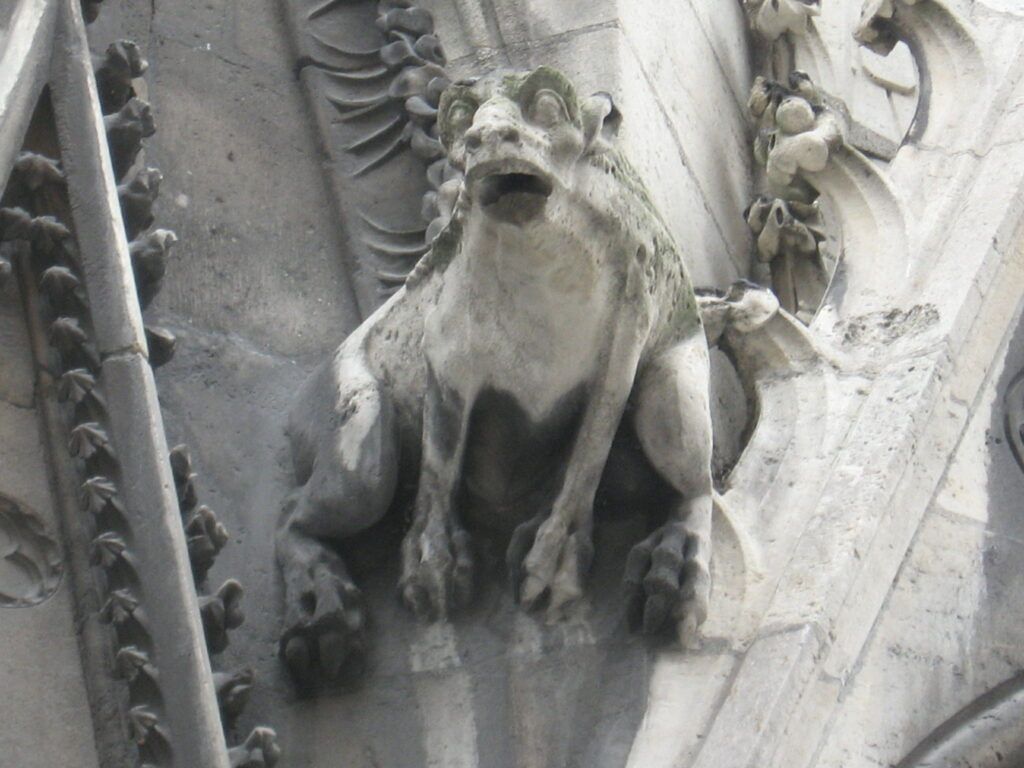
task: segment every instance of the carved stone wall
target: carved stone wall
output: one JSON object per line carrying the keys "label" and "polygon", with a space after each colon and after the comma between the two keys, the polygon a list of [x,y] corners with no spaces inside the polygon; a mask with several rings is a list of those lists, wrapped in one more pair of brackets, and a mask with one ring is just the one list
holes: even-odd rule
{"label": "carved stone wall", "polygon": [[[39,395],[49,351],[16,257],[0,230],[0,766],[127,766],[169,721],[187,715],[214,727],[210,735],[173,733],[167,743],[211,766],[273,766],[278,756],[261,724],[272,723],[281,737],[281,766],[324,768],[909,768],[971,757],[975,766],[994,766],[1024,747],[1015,725],[1024,666],[1024,11],[1008,0],[106,0],[88,32],[94,54],[125,38],[136,40],[150,68],[134,89],[148,100],[159,131],[146,141],[145,164],[159,165],[158,225],[177,232],[159,293],[137,295],[129,277],[108,304],[146,312],[108,327],[144,341],[102,349],[96,370],[127,365],[136,389],[115,385],[77,435],[88,444],[113,443],[145,472],[122,479],[130,493],[130,536],[76,536],[65,509],[77,508],[80,468],[53,436],[71,425],[53,393]],[[682,251],[715,342],[712,416],[716,425],[712,608],[696,648],[629,633],[620,591],[621,566],[644,525],[633,518],[597,526],[601,554],[585,587],[584,611],[551,625],[518,610],[503,583],[486,584],[470,609],[449,622],[419,624],[395,596],[405,512],[341,547],[371,610],[365,675],[355,681],[309,691],[289,677],[279,656],[282,581],[273,560],[277,516],[294,482],[284,416],[308,374],[401,284],[405,272],[428,250],[441,185],[451,177],[434,130],[441,89],[448,81],[539,64],[560,68],[583,94],[607,91],[623,120],[619,140]],[[204,639],[178,681],[99,627],[100,615],[139,608],[81,579],[91,560],[139,566],[135,552],[162,553],[183,568],[184,579],[139,571],[183,607],[182,636]],[[718,295],[740,277],[771,287],[784,309],[766,322],[718,321],[731,299]],[[0,102],[0,169],[12,167],[36,103]],[[87,247],[86,290],[132,261],[123,232],[108,249]],[[134,550],[136,533],[169,508],[186,526],[186,541]],[[40,9],[38,37],[62,51],[68,9],[80,3],[19,0]],[[21,43],[12,6],[0,5],[0,63]],[[140,412],[150,425],[147,453],[123,442]],[[115,678],[116,652],[142,686]],[[141,113],[109,120],[145,133]],[[140,391],[153,396],[142,412],[125,407]],[[0,69],[0,95],[21,81]],[[81,327],[58,323],[57,342]]]}

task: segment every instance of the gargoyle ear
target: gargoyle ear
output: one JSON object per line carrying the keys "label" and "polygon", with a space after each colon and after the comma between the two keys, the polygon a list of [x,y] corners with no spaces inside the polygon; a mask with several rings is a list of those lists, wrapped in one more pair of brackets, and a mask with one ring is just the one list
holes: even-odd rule
{"label": "gargoyle ear", "polygon": [[610,94],[603,92],[599,92],[587,98],[581,106],[581,119],[586,153],[599,153],[608,149],[616,137],[621,121],[621,114],[616,107]]}

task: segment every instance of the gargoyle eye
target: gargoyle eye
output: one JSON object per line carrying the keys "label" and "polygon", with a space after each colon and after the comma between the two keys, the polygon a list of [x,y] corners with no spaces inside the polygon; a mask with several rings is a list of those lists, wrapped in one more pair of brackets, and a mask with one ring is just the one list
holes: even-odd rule
{"label": "gargoyle eye", "polygon": [[459,100],[454,102],[449,106],[445,120],[447,132],[454,137],[460,136],[471,126],[476,110],[476,105],[470,102],[463,100]]}
{"label": "gargoyle eye", "polygon": [[531,104],[530,113],[531,119],[538,124],[548,128],[553,127],[569,120],[568,110],[564,101],[556,92],[549,89],[542,89],[536,93]]}

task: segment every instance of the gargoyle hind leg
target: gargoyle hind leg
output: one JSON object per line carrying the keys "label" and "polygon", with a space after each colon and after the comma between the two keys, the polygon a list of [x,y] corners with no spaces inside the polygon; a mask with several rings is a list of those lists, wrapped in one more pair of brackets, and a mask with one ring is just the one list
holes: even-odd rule
{"label": "gargoyle hind leg", "polygon": [[296,451],[306,450],[311,458],[311,471],[306,482],[286,499],[276,537],[276,555],[283,577],[285,589],[285,615],[279,653],[299,683],[311,684],[321,677],[328,680],[358,677],[365,663],[365,616],[361,594],[331,543],[356,534],[383,518],[391,502],[397,481],[398,450],[395,417],[389,396],[359,361],[347,361],[330,369],[326,387],[312,388],[308,404],[309,421],[292,434],[293,443],[308,442],[307,446],[292,445]]}
{"label": "gargoyle hind leg", "polygon": [[664,524],[631,551],[626,563],[625,580],[632,593],[634,611],[641,616],[644,632],[658,632],[669,620],[675,622],[685,648],[696,643],[696,628],[706,619],[710,589],[709,565],[712,504],[711,452],[712,440],[708,390],[709,356],[703,333],[671,347],[645,366],[638,383],[634,416],[637,435],[649,462],[677,494]]}
{"label": "gargoyle hind leg", "polygon": [[473,561],[469,534],[461,525],[456,507],[456,499],[461,476],[468,423],[468,405],[456,391],[445,388],[428,367],[428,385],[424,400],[422,455],[419,481],[413,519],[402,545],[402,575],[400,589],[404,601],[422,621],[446,617],[451,608],[463,607],[471,600],[473,589]]}

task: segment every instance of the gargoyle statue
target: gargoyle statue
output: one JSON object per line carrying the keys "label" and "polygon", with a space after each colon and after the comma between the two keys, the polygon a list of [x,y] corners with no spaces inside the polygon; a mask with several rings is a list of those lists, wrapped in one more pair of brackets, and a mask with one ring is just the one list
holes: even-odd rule
{"label": "gargoyle statue", "polygon": [[592,506],[619,423],[635,432],[638,453],[671,490],[666,522],[632,550],[625,567],[646,632],[673,625],[690,638],[707,613],[712,497],[708,348],[697,303],[683,260],[640,179],[611,145],[619,116],[607,94],[579,100],[565,75],[543,66],[529,73],[499,74],[450,86],[440,103],[439,132],[451,164],[463,174],[450,187],[450,219],[402,289],[360,326],[304,385],[290,413],[288,426],[298,487],[286,500],[275,544],[287,595],[281,655],[299,680],[341,678],[360,668],[365,648],[361,595],[331,543],[360,533],[395,507],[399,476],[419,472],[412,519],[402,545],[401,595],[421,619],[441,618],[470,600],[474,587],[473,531],[487,530],[507,542],[507,566],[519,603],[526,608],[545,606],[554,619],[583,594],[582,582],[592,559]]}

